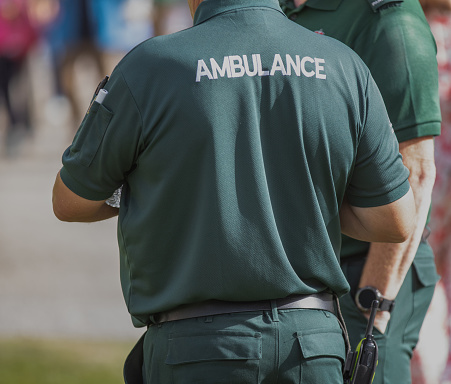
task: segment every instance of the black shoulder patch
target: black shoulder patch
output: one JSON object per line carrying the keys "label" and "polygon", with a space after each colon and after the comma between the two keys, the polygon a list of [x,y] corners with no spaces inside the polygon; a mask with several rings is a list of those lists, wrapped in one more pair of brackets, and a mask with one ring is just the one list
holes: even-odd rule
{"label": "black shoulder patch", "polygon": [[374,12],[376,13],[383,9],[385,9],[391,7],[400,5],[403,1],[404,0],[368,0],[368,2]]}

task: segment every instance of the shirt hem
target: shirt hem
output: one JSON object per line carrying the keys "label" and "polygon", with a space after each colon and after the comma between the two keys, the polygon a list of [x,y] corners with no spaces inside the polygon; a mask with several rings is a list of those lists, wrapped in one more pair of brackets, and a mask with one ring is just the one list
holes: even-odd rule
{"label": "shirt hem", "polygon": [[108,199],[112,194],[107,194],[96,192],[91,191],[85,187],[73,177],[64,166],[60,171],[60,176],[65,185],[73,192],[79,196],[86,199],[94,201],[99,201]]}
{"label": "shirt hem", "polygon": [[428,122],[402,128],[394,131],[399,142],[404,142],[409,140],[423,137],[428,136],[439,136],[441,132],[441,121],[437,121],[433,122]]}
{"label": "shirt hem", "polygon": [[349,196],[349,201],[351,205],[358,207],[365,208],[376,207],[384,205],[389,204],[397,200],[406,195],[410,188],[410,185],[407,178],[403,183],[393,190],[381,196],[371,197],[367,197]]}

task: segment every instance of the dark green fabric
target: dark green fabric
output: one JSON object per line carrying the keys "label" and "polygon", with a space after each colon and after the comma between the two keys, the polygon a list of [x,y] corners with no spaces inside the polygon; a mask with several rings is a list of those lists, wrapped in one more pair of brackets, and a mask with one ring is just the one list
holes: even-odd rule
{"label": "dark green fabric", "polygon": [[123,372],[124,380],[125,384],[146,384],[143,379],[144,353],[144,342],[145,334],[143,334],[129,354],[125,362]]}
{"label": "dark green fabric", "polygon": [[403,0],[367,0],[371,8],[375,13],[392,6],[396,6],[401,5],[399,4],[403,2]]}
{"label": "dark green fabric", "polygon": [[306,294],[330,290],[342,296],[349,288],[338,263],[341,236],[338,212],[346,189],[352,204],[364,207],[387,204],[403,196],[408,190],[408,171],[402,164],[396,139],[391,129],[381,96],[365,65],[353,51],[334,40],[314,34],[287,20],[275,0],[205,0],[196,11],[194,27],[174,34],[150,39],[134,49],[119,63],[106,86],[109,93],[96,113],[93,108],[63,159],[62,180],[72,191],[87,199],[105,199],[124,183],[118,225],[122,289],[135,326],[148,324],[150,315],[181,305],[211,299],[242,301],[283,298],[291,294]]}
{"label": "dark green fabric", "polygon": [[[401,288],[396,298],[395,306],[393,311],[385,334],[381,334],[377,329],[373,330],[379,350],[379,361],[373,384],[411,384],[410,360],[414,349],[418,341],[419,333],[425,316],[433,295],[435,285],[439,277],[436,271],[433,253],[428,243],[421,242],[420,246],[414,263],[408,272]],[[356,292],[365,260],[364,258],[354,258],[352,259],[345,259],[342,268],[351,286],[351,291],[340,299],[341,308],[346,322],[352,348],[356,348],[359,342],[364,336],[367,324],[367,320],[355,305],[353,297]]]}
{"label": "dark green fabric", "polygon": [[187,384],[197,383],[214,384],[222,383],[227,384],[287,383],[300,384],[342,384],[341,368],[345,355],[344,339],[337,318],[331,313],[318,310],[285,310],[277,312],[277,318],[273,319],[271,311],[222,315],[170,322],[149,328],[144,343],[144,358],[146,382],[164,384],[168,383]]}
{"label": "dark green fabric", "polygon": [[[305,6],[295,10],[292,1],[288,0],[281,4],[291,19],[313,31],[338,39],[356,51],[368,66],[382,94],[397,137],[400,142],[420,137],[438,135],[440,131],[440,117],[438,86],[438,76],[435,42],[418,1],[408,0],[398,3],[385,4],[374,11],[367,0],[308,0]],[[432,249],[423,242],[418,250],[411,268],[396,299],[395,308],[386,335],[376,334],[379,350],[379,365],[376,372],[374,384],[410,384],[410,360],[426,312],[431,300],[437,278]],[[367,322],[352,300],[359,283],[361,271],[370,244],[343,236],[341,259],[346,260],[343,269],[351,287],[351,293],[341,299],[343,313],[354,349],[363,337]]]}
{"label": "dark green fabric", "polygon": [[222,330],[213,334],[193,334],[176,336],[174,335],[169,339],[168,352],[165,363],[169,365],[178,365],[202,361],[229,360],[259,360],[262,358],[261,347],[261,333],[239,332],[226,330]]}
{"label": "dark green fabric", "polygon": [[[282,7],[290,18],[299,24],[311,30],[337,39],[353,49],[362,59],[369,68],[382,94],[392,124],[399,142],[421,137],[440,135],[441,119],[438,90],[438,74],[435,42],[418,0],[407,0],[399,2],[388,8],[380,7],[376,13],[366,0],[310,0],[298,9],[294,7],[292,0],[281,0]],[[341,256],[345,257],[367,251],[370,245],[344,236],[342,247]]]}

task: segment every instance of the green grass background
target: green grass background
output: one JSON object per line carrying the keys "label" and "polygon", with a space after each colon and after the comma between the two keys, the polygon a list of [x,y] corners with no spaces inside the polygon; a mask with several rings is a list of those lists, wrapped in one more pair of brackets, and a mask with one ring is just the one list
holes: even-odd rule
{"label": "green grass background", "polygon": [[123,383],[122,368],[126,357],[136,341],[124,342],[85,341],[71,340],[45,340],[23,339],[0,339],[0,384],[117,384]]}

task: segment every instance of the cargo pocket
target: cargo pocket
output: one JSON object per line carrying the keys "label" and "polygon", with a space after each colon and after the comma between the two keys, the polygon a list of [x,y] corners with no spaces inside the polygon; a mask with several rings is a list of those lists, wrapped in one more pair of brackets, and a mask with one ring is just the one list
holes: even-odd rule
{"label": "cargo pocket", "polygon": [[421,286],[425,287],[435,285],[441,277],[437,273],[434,256],[429,244],[425,242],[421,242],[419,246],[418,250],[413,262],[414,269],[419,282]]}
{"label": "cargo pocket", "polygon": [[94,102],[86,115],[80,127],[75,136],[71,149],[72,154],[80,158],[80,163],[86,167],[90,166],[101,144],[108,126],[113,116],[112,112],[102,105],[96,102]]}
{"label": "cargo pocket", "polygon": [[323,328],[297,332],[296,334],[302,353],[300,380],[303,383],[318,383],[339,384],[343,383],[342,371],[345,355],[345,344],[341,331],[334,329],[329,330]]}
{"label": "cargo pocket", "polygon": [[173,383],[180,384],[187,383],[240,383],[245,384],[258,382],[259,370],[259,361],[262,355],[261,333],[224,331],[211,333],[193,334],[172,334],[168,341],[168,353],[165,363],[172,368]]}
{"label": "cargo pocket", "polygon": [[421,242],[412,265],[412,312],[404,329],[403,342],[409,345],[412,350],[417,344],[421,327],[432,299],[436,284],[440,278],[437,272],[433,252],[429,245],[425,242]]}

